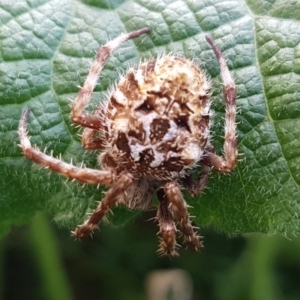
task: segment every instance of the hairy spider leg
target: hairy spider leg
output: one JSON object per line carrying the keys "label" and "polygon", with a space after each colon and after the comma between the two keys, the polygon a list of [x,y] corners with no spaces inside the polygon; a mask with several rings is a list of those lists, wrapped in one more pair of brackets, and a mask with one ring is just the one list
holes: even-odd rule
{"label": "hairy spider leg", "polygon": [[192,250],[199,251],[203,246],[202,242],[200,241],[200,237],[192,225],[190,220],[186,202],[185,201],[180,190],[179,184],[175,181],[165,183],[164,187],[164,191],[167,197],[169,204],[169,208],[176,218],[181,229],[183,235],[184,241]]}
{"label": "hairy spider leg", "polygon": [[80,90],[76,98],[72,103],[71,118],[76,124],[86,127],[82,135],[82,144],[84,148],[89,150],[102,149],[106,146],[103,137],[99,137],[99,130],[104,130],[103,121],[101,108],[93,115],[84,112],[85,107],[87,106],[91,99],[92,94],[99,78],[100,73],[105,63],[113,50],[114,50],[127,40],[135,38],[150,31],[150,28],[143,28],[129,33],[125,33],[110,41],[101,47],[97,53],[95,59],[92,64],[88,75],[83,86]]}
{"label": "hairy spider leg", "polygon": [[225,87],[224,92],[226,110],[225,121],[224,153],[224,158],[217,155],[212,151],[213,147],[209,144],[208,145],[210,151],[205,152],[202,163],[212,167],[216,170],[220,172],[228,173],[232,171],[236,165],[238,153],[237,150],[236,123],[235,121],[236,117],[236,91],[234,83],[225,60],[220,50],[217,46],[214,41],[210,36],[206,36],[206,39],[211,46],[218,60],[220,67],[222,79]]}
{"label": "hairy spider leg", "polygon": [[115,205],[119,199],[119,196],[124,193],[124,192],[133,182],[133,178],[131,174],[127,172],[123,172],[119,177],[113,184],[107,192],[104,198],[100,201],[98,206],[92,213],[89,217],[83,224],[78,226],[72,233],[75,236],[80,239],[88,235],[92,234],[95,228],[98,228],[98,224],[105,215],[110,211],[111,207]]}
{"label": "hairy spider leg", "polygon": [[182,179],[183,186],[187,189],[190,194],[194,197],[202,193],[206,186],[209,178],[210,170],[211,172],[211,167],[203,164],[201,166],[201,171],[198,179],[196,180],[194,179],[192,174],[190,174]]}
{"label": "hairy spider leg", "polygon": [[157,212],[157,218],[159,227],[160,241],[159,247],[157,252],[161,255],[177,256],[178,254],[176,249],[177,245],[176,240],[176,226],[171,213],[168,208],[169,204],[167,197],[163,189],[159,189],[157,192],[157,196],[159,201],[159,206]]}
{"label": "hairy spider leg", "polygon": [[82,183],[91,184],[103,184],[108,185],[115,181],[116,175],[113,170],[99,170],[88,168],[80,168],[64,162],[59,159],[52,156],[46,154],[31,145],[30,140],[27,134],[27,119],[31,110],[25,109],[22,114],[19,124],[18,132],[20,137],[21,146],[26,157],[41,165],[46,168],[59,173],[68,177],[69,178],[74,179]]}
{"label": "hairy spider leg", "polygon": [[130,33],[125,33],[110,41],[101,47],[97,53],[95,59],[92,64],[88,75],[83,86],[80,90],[76,98],[72,104],[71,118],[75,124],[94,129],[98,129],[102,127],[102,123],[101,118],[97,115],[92,115],[85,112],[84,113],[84,109],[90,101],[94,89],[99,78],[99,75],[105,63],[113,50],[120,46],[124,42],[130,39],[135,38],[150,31],[150,28],[144,28],[137,30]]}
{"label": "hairy spider leg", "polygon": [[107,143],[105,137],[104,133],[105,131],[104,124],[103,107],[99,106],[98,110],[96,111],[95,115],[97,114],[99,118],[100,120],[101,118],[101,128],[98,129],[85,127],[82,134],[81,141],[83,148],[87,150],[98,150],[105,149]]}

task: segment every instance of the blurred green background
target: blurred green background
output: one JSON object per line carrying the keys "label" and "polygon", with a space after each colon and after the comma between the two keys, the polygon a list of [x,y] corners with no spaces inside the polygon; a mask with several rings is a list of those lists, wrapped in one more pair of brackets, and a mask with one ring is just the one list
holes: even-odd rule
{"label": "blurred green background", "polygon": [[[67,229],[58,229],[48,216],[40,212],[34,218],[31,224],[14,229],[1,243],[1,256],[0,299],[47,299],[51,300],[68,299],[106,299],[130,300],[151,299],[148,292],[163,286],[168,292],[161,298],[155,295],[155,299],[258,299],[264,300],[271,299],[300,299],[300,240],[276,236],[270,237],[259,234],[254,234],[247,237],[229,237],[210,229],[200,229],[204,236],[205,248],[200,254],[181,249],[180,256],[175,258],[159,257],[156,253],[157,243],[157,224],[148,220],[155,215],[154,210],[141,215],[133,222],[118,228],[102,223],[101,230],[96,233],[94,237],[79,241],[74,240]],[[154,276],[157,280],[153,287],[150,283]],[[180,294],[181,283],[186,293]]]}

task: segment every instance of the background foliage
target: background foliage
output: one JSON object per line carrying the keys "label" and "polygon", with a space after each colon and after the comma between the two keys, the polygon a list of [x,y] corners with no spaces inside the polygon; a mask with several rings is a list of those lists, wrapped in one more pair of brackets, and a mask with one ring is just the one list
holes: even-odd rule
{"label": "background foliage", "polygon": [[[252,235],[247,238],[229,238],[212,230],[202,229],[201,233],[205,236],[205,248],[200,254],[186,250],[180,251],[180,256],[172,259],[158,256],[156,252],[157,244],[157,225],[148,219],[154,216],[155,212],[151,211],[120,229],[105,225],[101,225],[101,231],[96,233],[93,239],[86,239],[82,242],[74,241],[66,229],[59,229],[53,222],[51,227],[49,220],[42,214],[36,215],[28,226],[12,231],[1,244],[0,259],[0,299],[63,300],[109,300],[214,300],[296,300],[300,298],[299,278],[300,274],[300,239],[289,240],[280,236],[269,237],[261,234]],[[176,297],[177,293],[171,292],[171,282],[177,286],[177,291],[183,285],[169,275],[176,270],[186,271],[193,289],[191,298]],[[164,272],[166,277],[158,280],[169,293],[169,297],[149,299],[146,295],[149,279],[157,271]],[[151,289],[159,290],[160,284]]]}

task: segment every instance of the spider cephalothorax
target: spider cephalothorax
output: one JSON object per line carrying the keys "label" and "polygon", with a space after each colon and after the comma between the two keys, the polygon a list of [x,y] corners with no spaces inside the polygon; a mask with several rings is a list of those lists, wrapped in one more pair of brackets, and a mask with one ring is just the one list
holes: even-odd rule
{"label": "spider cephalothorax", "polygon": [[[79,168],[52,157],[31,146],[26,130],[26,121],[30,110],[25,110],[20,122],[19,131],[22,149],[27,157],[48,168],[84,183],[105,185],[109,188],[104,198],[85,223],[77,227],[73,233],[76,237],[81,238],[91,233],[97,227],[99,222],[114,204],[122,203],[132,209],[137,208],[146,209],[152,206],[152,198],[156,194],[159,201],[157,220],[159,224],[161,239],[159,251],[163,254],[176,255],[176,221],[181,229],[185,243],[194,250],[199,250],[202,246],[199,235],[191,223],[186,203],[179,189],[185,188],[194,196],[202,192],[207,182],[209,171],[213,168],[220,172],[231,172],[236,164],[237,157],[235,116],[236,112],[234,83],[222,54],[210,37],[206,39],[212,47],[219,62],[225,87],[226,120],[225,127],[224,158],[217,156],[209,140],[210,130],[210,115],[209,84],[203,71],[189,60],[175,56],[165,56],[145,62],[127,72],[110,96],[108,100],[101,104],[93,116],[83,110],[89,102],[101,70],[110,53],[123,42],[149,32],[149,29],[145,28],[118,37],[104,45],[98,52],[85,82],[72,106],[71,118],[75,123],[85,127],[82,138],[82,144],[85,149],[98,149],[103,150],[99,158],[99,162],[102,170]],[[201,172],[197,179],[191,175],[191,171],[201,164]]]}

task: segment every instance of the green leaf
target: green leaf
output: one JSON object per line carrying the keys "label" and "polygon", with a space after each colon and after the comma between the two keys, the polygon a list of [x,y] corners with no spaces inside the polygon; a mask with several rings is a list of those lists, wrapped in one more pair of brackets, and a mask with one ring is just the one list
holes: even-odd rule
{"label": "green leaf", "polygon": [[[129,66],[138,63],[141,58],[147,58],[170,52],[192,59],[203,68],[212,79],[212,95],[214,111],[213,143],[221,156],[224,131],[224,103],[219,66],[211,49],[205,40],[205,35],[210,34],[222,50],[236,83],[238,98],[238,135],[240,160],[234,172],[227,176],[213,172],[204,194],[195,199],[186,195],[196,222],[202,226],[211,226],[231,234],[254,232],[293,234],[299,233],[300,191],[300,1],[237,0],[168,1],[142,0],[131,1],[121,0],[86,0],[82,2],[66,0],[42,0],[18,1],[13,5],[4,0],[0,0],[0,223],[0,234],[6,233],[11,224],[20,224],[32,217],[37,210],[48,209],[58,224],[71,227],[83,221],[87,212],[91,211],[102,197],[102,191],[92,186],[83,187],[75,182],[68,182],[60,175],[48,172],[24,158],[18,145],[17,127],[22,110],[26,107],[31,108],[29,127],[31,142],[57,156],[61,153],[64,161],[78,164],[83,162],[90,167],[97,167],[97,153],[85,152],[81,147],[77,129],[70,125],[70,99],[74,99],[87,74],[95,53],[107,40],[120,34],[144,27],[151,27],[152,33],[125,43],[115,51],[105,66],[95,91],[90,109],[105,98],[106,92]],[[129,213],[124,209],[117,209],[115,213],[115,221],[121,224],[133,217],[136,213]]]}

